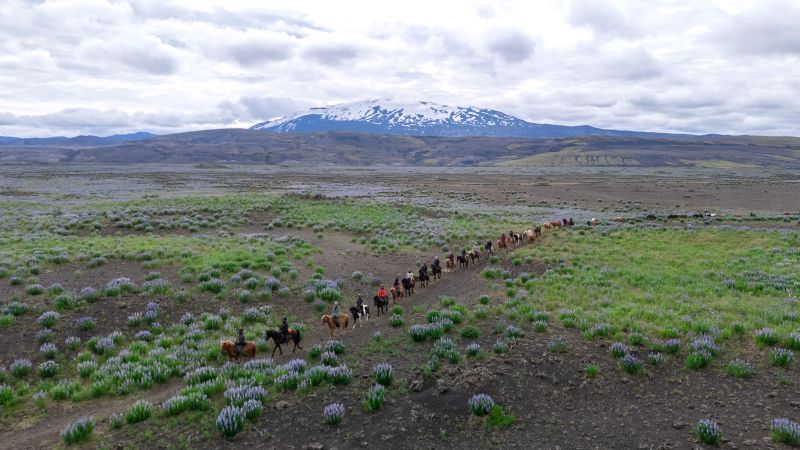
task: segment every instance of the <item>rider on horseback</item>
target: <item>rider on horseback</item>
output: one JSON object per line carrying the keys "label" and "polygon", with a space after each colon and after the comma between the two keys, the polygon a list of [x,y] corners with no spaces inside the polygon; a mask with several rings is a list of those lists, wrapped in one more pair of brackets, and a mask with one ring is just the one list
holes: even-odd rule
{"label": "rider on horseback", "polygon": [[286,317],[283,317],[279,331],[283,337],[283,341],[287,341],[287,339],[289,332],[289,326]]}
{"label": "rider on horseback", "polygon": [[[382,300],[386,300],[387,298],[387,292],[384,286],[381,286],[378,292],[377,293],[377,297],[378,297]],[[359,312],[361,312],[361,309],[359,309]],[[359,299],[360,301],[360,296]]]}
{"label": "rider on horseback", "polygon": [[243,328],[238,328],[238,336],[234,347],[236,351],[237,355],[237,361],[243,354],[242,350],[246,344],[246,341]]}
{"label": "rider on horseback", "polygon": [[495,254],[493,252],[493,243],[490,239],[485,245],[485,249],[491,254]]}
{"label": "rider on horseback", "polygon": [[341,313],[341,309],[339,304],[337,300],[334,304],[331,315],[336,326],[338,329],[340,326],[339,321],[339,317]]}
{"label": "rider on horseback", "polygon": [[362,313],[363,311],[363,299],[360,293],[357,295],[356,307],[359,313]]}

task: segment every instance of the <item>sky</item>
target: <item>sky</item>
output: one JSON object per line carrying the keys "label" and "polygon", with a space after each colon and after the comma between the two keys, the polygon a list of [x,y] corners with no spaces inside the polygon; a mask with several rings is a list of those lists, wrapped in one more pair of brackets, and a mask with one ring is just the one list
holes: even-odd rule
{"label": "sky", "polygon": [[415,1],[348,1],[60,0],[56,1],[0,0],[0,136],[104,135],[137,131],[164,133],[224,127],[244,127],[310,107],[376,98],[390,98],[406,101],[424,100],[451,105],[493,108],[532,122],[665,132],[800,135],[800,0],[659,0]]}

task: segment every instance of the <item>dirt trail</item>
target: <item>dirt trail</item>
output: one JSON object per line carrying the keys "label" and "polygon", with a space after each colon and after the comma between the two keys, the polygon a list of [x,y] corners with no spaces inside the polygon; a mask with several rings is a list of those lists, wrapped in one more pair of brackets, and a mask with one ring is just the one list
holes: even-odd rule
{"label": "dirt trail", "polygon": [[60,432],[70,423],[75,421],[84,416],[93,416],[96,423],[107,422],[108,418],[114,414],[123,412],[137,400],[143,399],[157,405],[176,393],[182,385],[182,379],[176,378],[162,384],[156,385],[153,389],[135,392],[128,396],[105,398],[98,400],[80,403],[70,402],[57,403],[57,407],[51,409],[46,417],[31,423],[25,421],[14,423],[4,424],[0,433],[0,448],[19,449],[39,449],[55,447],[59,441]]}

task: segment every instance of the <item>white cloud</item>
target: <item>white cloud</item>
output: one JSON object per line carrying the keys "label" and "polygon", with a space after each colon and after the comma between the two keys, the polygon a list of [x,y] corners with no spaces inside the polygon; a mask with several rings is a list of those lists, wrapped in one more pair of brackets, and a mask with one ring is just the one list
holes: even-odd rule
{"label": "white cloud", "polygon": [[392,97],[492,107],[535,121],[657,131],[800,134],[795,118],[800,111],[800,4],[793,0],[678,0],[651,2],[632,0],[589,1],[585,0],[428,1],[339,3],[320,0],[282,4],[278,9],[256,0],[49,0],[45,1],[5,0],[0,17],[0,135],[101,134],[139,130],[170,132],[209,127],[244,126],[305,107],[368,98]]}

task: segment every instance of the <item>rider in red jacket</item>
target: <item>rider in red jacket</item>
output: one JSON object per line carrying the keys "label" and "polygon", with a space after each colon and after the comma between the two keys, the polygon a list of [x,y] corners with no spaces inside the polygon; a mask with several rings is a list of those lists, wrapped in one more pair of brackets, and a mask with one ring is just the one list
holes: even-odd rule
{"label": "rider in red jacket", "polygon": [[385,287],[382,286],[379,290],[377,294],[377,296],[383,299],[387,297],[387,292],[385,288]]}

